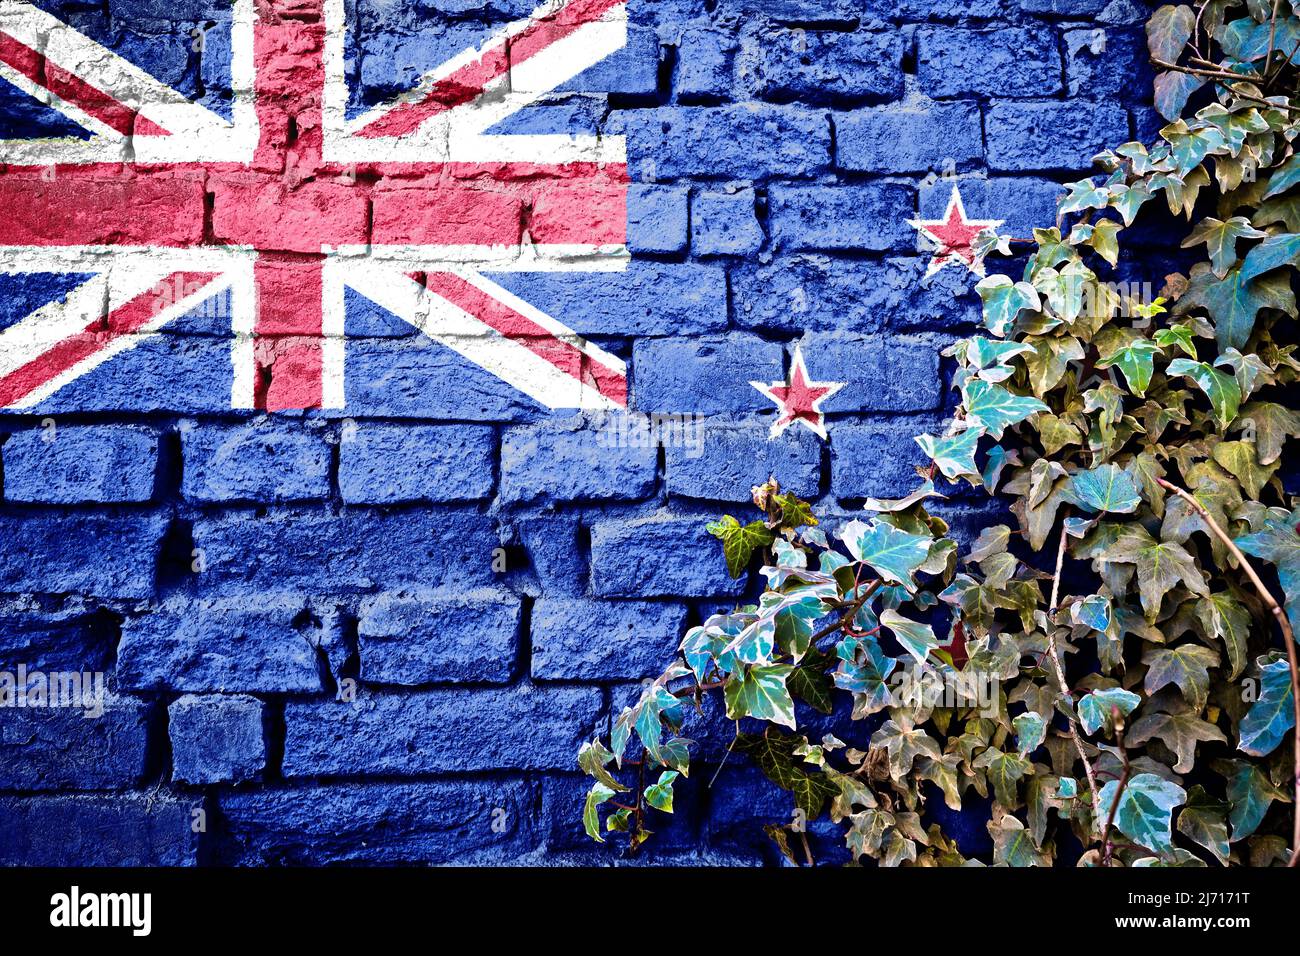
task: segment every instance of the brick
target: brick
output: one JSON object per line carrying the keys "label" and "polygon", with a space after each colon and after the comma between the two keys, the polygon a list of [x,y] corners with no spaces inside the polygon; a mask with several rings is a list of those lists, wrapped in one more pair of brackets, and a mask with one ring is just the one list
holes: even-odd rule
{"label": "brick", "polygon": [[939,408],[942,400],[943,382],[939,373],[939,353],[942,346],[925,337],[897,336],[862,336],[845,333],[808,334],[802,341],[803,353],[812,380],[844,382],[846,386],[825,401],[822,410],[829,412],[908,412]]}
{"label": "brick", "polygon": [[416,501],[444,502],[467,501],[490,497],[494,484],[494,434],[491,428],[476,426],[433,426],[363,423],[346,432],[340,444],[338,482],[343,499],[351,503],[385,504]]}
{"label": "brick", "polygon": [[577,680],[587,682],[606,680],[630,680],[658,676],[671,660],[682,638],[686,611],[682,605],[645,602],[619,602],[541,598],[533,606],[531,623],[533,677],[540,680]]}
{"label": "brick", "polygon": [[589,92],[635,95],[652,95],[657,92],[660,57],[658,38],[653,30],[635,23],[629,25],[626,46],[580,74],[564,86],[568,89]]}
{"label": "brick", "polygon": [[543,593],[554,596],[566,595],[577,596],[586,593],[588,575],[587,556],[579,516],[572,514],[546,514],[523,515],[514,521],[519,539],[529,555],[532,570]]}
{"label": "brick", "polygon": [[783,250],[835,250],[900,251],[912,245],[914,232],[905,222],[915,214],[911,187],[889,183],[871,183],[860,185],[807,186],[775,186],[770,191],[770,226],[774,245]]}
{"label": "brick", "polygon": [[602,729],[601,696],[597,689],[561,687],[542,689],[525,686],[517,689],[434,690],[397,695],[377,694],[362,697],[354,703],[291,701],[285,707],[286,732],[283,769],[285,777],[368,774],[403,775],[444,772],[569,769],[580,744]]}
{"label": "brick", "polygon": [[[720,267],[696,263],[674,264],[634,260],[620,273],[580,273],[568,271],[527,273],[497,273],[492,279],[549,314],[562,317],[582,334],[592,336],[623,336],[696,335],[722,331],[727,325],[726,275]],[[686,198],[682,196],[682,214],[684,218]],[[444,417],[464,418],[451,412]],[[681,226],[684,244],[686,225]]]}
{"label": "brick", "polygon": [[66,171],[48,182],[41,171],[21,172],[10,169],[0,179],[0,203],[7,213],[0,223],[0,244],[7,245],[164,245],[191,246],[199,244],[204,234],[204,182],[201,174],[155,174],[110,176]]}
{"label": "brick", "polygon": [[492,518],[458,509],[387,514],[359,511],[332,514],[317,512],[277,512],[261,517],[254,514],[231,514],[197,519],[192,527],[195,547],[202,551],[207,568],[196,577],[200,588],[241,594],[295,590],[318,594],[362,592],[411,585],[433,587],[454,581],[466,588],[493,582],[492,559],[499,542]]}
{"label": "brick", "polygon": [[784,372],[783,350],[779,345],[750,336],[734,334],[726,337],[643,339],[635,342],[633,365],[634,372],[633,397],[629,407],[636,412],[687,412],[699,414],[758,411],[770,406],[770,402],[748,383],[752,380],[773,381]]}
{"label": "brick", "polygon": [[501,499],[508,502],[526,502],[540,499],[561,500],[633,500],[646,498],[653,494],[656,476],[657,452],[654,447],[630,447],[618,441],[616,432],[608,429],[605,416],[578,417],[509,429],[503,435],[501,450]]}
{"label": "brick", "polygon": [[914,436],[927,432],[938,435],[936,421],[900,418],[893,420],[839,423],[831,432],[831,491],[839,499],[858,499],[866,497],[898,497],[910,493],[921,481],[914,467],[923,463],[924,455],[914,441]]}
{"label": "brick", "polygon": [[988,164],[991,169],[1010,171],[1061,170],[1089,170],[1093,154],[1128,140],[1128,116],[1120,106],[1107,103],[1097,104],[1080,101],[1030,103],[1005,101],[992,103],[986,118]]}
{"label": "brick", "polygon": [[687,245],[688,191],[685,187],[631,184],[628,189],[628,248],[635,253],[656,253],[669,254],[683,252]]}
{"label": "brick", "polygon": [[493,863],[510,862],[529,850],[532,830],[530,790],[521,782],[485,780],[408,783],[343,783],[287,789],[225,792],[218,798],[224,827],[215,857],[221,864],[248,866],[285,865]]}
{"label": "brick", "polygon": [[126,620],[122,627],[122,640],[118,650],[117,679],[122,688],[145,691],[299,693],[320,691],[323,687],[320,665],[315,650],[313,629],[301,603],[259,595],[255,606],[249,609],[244,602],[204,602],[173,608],[159,608]]}
{"label": "brick", "polygon": [[683,517],[658,515],[634,521],[614,520],[598,522],[592,528],[592,590],[595,595],[605,597],[719,597],[740,594],[745,581],[732,579],[727,574],[720,544],[704,530],[708,519],[701,516]]}
{"label": "brick", "polygon": [[[564,865],[629,865],[629,859],[611,848],[612,839],[603,846],[595,844],[585,832],[580,814],[573,813],[572,807],[582,807],[593,780],[581,774],[546,775],[541,782],[541,809],[539,822],[548,854],[564,854]],[[647,866],[680,865],[702,865],[694,853],[698,848],[698,825],[705,806],[708,778],[698,779],[692,772],[692,778],[678,777],[674,782],[674,804],[672,817],[650,814],[655,830],[654,839],[643,845],[635,860]],[[607,803],[601,810],[602,821],[612,810]],[[676,854],[691,854],[680,863]],[[631,781],[626,771],[614,773]]]}
{"label": "brick", "polygon": [[118,638],[117,618],[110,612],[66,601],[64,606],[55,611],[44,611],[30,604],[0,605],[0,664],[0,670],[15,670],[20,663],[39,671],[106,671],[112,662]]}
{"label": "brick", "polygon": [[364,190],[343,183],[314,181],[292,186],[277,175],[242,173],[213,174],[209,179],[208,189],[213,198],[213,231],[218,242],[249,245],[258,249],[298,253],[320,253],[322,245],[363,245],[369,238],[370,208]]}
{"label": "brick", "polygon": [[167,521],[161,517],[90,514],[34,514],[0,516],[0,539],[7,544],[0,552],[0,593],[79,593],[101,597],[144,598],[152,594],[155,581],[155,563]]}
{"label": "brick", "polygon": [[691,246],[696,255],[745,255],[755,252],[762,246],[765,237],[755,212],[755,195],[753,189],[745,188],[732,193],[700,192],[693,196],[691,222]]}
{"label": "brick", "polygon": [[[350,339],[347,344],[346,381],[347,408],[334,414],[362,417],[443,419],[482,422],[524,420],[536,415],[541,408],[526,395],[442,344],[422,336],[409,338]],[[446,387],[448,382],[456,382],[456,389]]]}
{"label": "brick", "polygon": [[521,602],[518,597],[503,591],[479,591],[466,594],[410,593],[383,594],[363,600],[359,610],[357,639],[361,681],[373,684],[419,685],[437,682],[467,682],[504,683],[511,679],[518,651]]}
{"label": "brick", "polygon": [[16,682],[20,672],[0,672],[0,699],[10,702],[0,705],[0,788],[22,790],[99,789],[126,788],[140,783],[145,777],[149,752],[149,725],[152,709],[149,703],[107,692],[102,672],[47,673],[26,669],[27,694],[19,698]]}
{"label": "brick", "polygon": [[137,427],[108,425],[88,427],[73,426],[24,430],[13,434],[3,446],[5,499],[14,502],[62,504],[132,502],[146,502],[153,497],[158,455],[158,436],[153,431]]}
{"label": "brick", "polygon": [[830,125],[824,112],[797,107],[749,103],[731,106],[701,107],[670,107],[614,112],[607,131],[627,135],[628,156],[641,157],[632,171],[642,178],[657,179],[703,176],[755,179],[767,176],[800,177],[819,172],[827,166],[830,156]]}
{"label": "brick", "polygon": [[1018,0],[1020,8],[1027,13],[1041,16],[1066,18],[1074,20],[1089,18],[1101,12],[1111,0]]}
{"label": "brick", "polygon": [[1068,96],[1100,101],[1132,101],[1140,99],[1150,100],[1153,79],[1145,33],[1140,29],[1114,29],[1090,28],[1065,31],[1063,35],[1066,49],[1066,75]]}
{"label": "brick", "polygon": [[317,430],[309,430],[301,423],[282,424],[267,420],[239,426],[191,424],[182,427],[182,452],[184,461],[181,491],[188,500],[202,502],[276,502],[318,500],[328,497],[330,454],[324,435]]}
{"label": "brick", "polygon": [[816,255],[797,255],[775,259],[771,264],[745,263],[738,266],[731,273],[734,320],[740,327],[753,330],[798,333],[806,329],[825,328],[866,332],[877,331],[884,325],[886,317],[870,300],[881,278],[882,268],[878,262],[861,260],[842,260]]}
{"label": "brick", "polygon": [[672,445],[666,449],[666,485],[670,496],[745,503],[751,500],[751,488],[774,476],[784,489],[806,498],[818,496],[820,479],[821,447],[815,436],[803,428],[790,428],[775,438],[769,438],[767,422],[758,420],[739,424],[709,422],[704,425],[699,448]]}
{"label": "brick", "polygon": [[1000,19],[1007,15],[1006,7],[1015,0],[868,0],[868,10],[876,15],[913,22],[958,21]]}
{"label": "brick", "polygon": [[946,27],[923,27],[917,31],[917,75],[920,88],[930,96],[944,98],[964,96],[1019,96],[1051,95],[1060,91],[1062,66],[1054,32],[1045,28],[1000,28],[987,30]]}
{"label": "brick", "polygon": [[683,102],[724,99],[730,95],[732,86],[732,64],[737,45],[734,39],[726,33],[712,29],[688,29],[683,32],[680,41],[676,79],[676,92]]}
{"label": "brick", "polygon": [[168,706],[169,728],[173,759],[173,780],[193,785],[239,782],[256,779],[266,766],[266,746],[263,733],[264,705],[259,699],[244,695],[184,695]]}
{"label": "brick", "polygon": [[843,105],[894,99],[902,95],[904,82],[902,66],[904,43],[902,36],[895,31],[884,33],[807,30],[769,29],[757,35],[747,49],[754,55],[740,58],[741,77],[750,77],[755,93],[760,97],[782,101],[794,99],[804,102]]}
{"label": "brick", "polygon": [[969,102],[931,103],[921,104],[908,103],[856,110],[835,118],[837,165],[851,171],[888,174],[959,171],[979,165],[984,157],[979,106]]}
{"label": "brick", "polygon": [[202,807],[202,799],[177,797],[164,793],[134,793],[127,794],[0,796],[0,866],[31,865],[70,867],[103,866],[192,866],[197,864],[198,837],[192,830],[192,811]]}
{"label": "brick", "polygon": [[1034,228],[1046,228],[1055,224],[1058,198],[1064,194],[1063,186],[1050,180],[1027,177],[961,178],[952,180],[940,179],[920,184],[918,198],[920,218],[933,220],[943,218],[954,188],[959,190],[968,219],[1002,219],[1004,224],[997,229],[1004,235],[1029,236]]}
{"label": "brick", "polygon": [[721,18],[731,18],[766,17],[779,22],[814,23],[841,21],[856,21],[861,12],[861,0],[720,0],[716,14]]}

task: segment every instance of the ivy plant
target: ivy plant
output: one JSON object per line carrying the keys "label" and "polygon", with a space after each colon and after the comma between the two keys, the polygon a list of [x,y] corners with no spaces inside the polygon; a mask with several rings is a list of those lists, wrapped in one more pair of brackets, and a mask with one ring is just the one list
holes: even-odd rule
{"label": "ivy plant", "polygon": [[[717,691],[737,731],[730,750],[752,760],[774,785],[790,792],[802,822],[823,816],[840,825],[852,859],[886,865],[1051,865],[1071,830],[1087,866],[1295,865],[1299,851],[1296,651],[1290,621],[1300,609],[1300,503],[1287,496],[1280,473],[1289,440],[1300,434],[1300,415],[1287,404],[1300,377],[1293,278],[1300,265],[1300,15],[1287,0],[1208,0],[1157,9],[1147,27],[1158,109],[1167,121],[1156,144],[1125,143],[1096,157],[1103,174],[1067,187],[1056,224],[1019,239],[986,231],[976,240],[979,254],[1009,256],[1023,270],[979,280],[984,330],[948,349],[960,402],[948,429],[919,437],[918,488],[899,500],[868,500],[863,515],[828,535],[808,506],[771,483],[754,491],[762,517],[745,523],[729,515],[710,526],[736,576],[760,553],[764,588],[758,601],[712,617],[685,633],[677,660],[614,723],[609,737],[584,744],[577,762],[594,779],[582,816],[596,841],[621,832],[634,849],[650,836],[649,817],[673,812],[673,786],[692,769],[685,725],[707,694]],[[1117,282],[1123,231],[1161,202],[1186,227],[1184,246],[1197,261],[1150,301]],[[1007,498],[1014,523],[987,527],[962,551],[936,507],[963,484]],[[970,813],[972,793],[990,801],[991,855],[970,861],[928,808],[933,800]],[[800,730],[817,710],[869,729],[864,747]],[[795,863],[812,859],[804,824],[767,828]]]}

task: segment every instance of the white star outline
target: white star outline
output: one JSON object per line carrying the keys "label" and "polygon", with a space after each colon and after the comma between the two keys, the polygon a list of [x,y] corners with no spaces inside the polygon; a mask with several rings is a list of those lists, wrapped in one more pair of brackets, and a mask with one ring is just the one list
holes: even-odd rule
{"label": "white star outline", "polygon": [[[751,380],[749,384],[775,403],[780,413],[769,430],[769,441],[774,440],[793,424],[801,423],[823,440],[827,440],[828,435],[825,423],[825,414],[821,409],[822,403],[829,399],[845,386],[845,382],[813,382],[808,374],[801,346],[796,345],[790,373],[786,380],[767,383]],[[787,415],[787,403],[778,398],[772,389],[778,387],[789,388],[798,377],[802,377],[806,387],[810,389],[827,388],[827,392],[812,401],[810,410],[818,416],[818,422],[813,422],[803,417],[793,417],[785,421],[781,420]]]}
{"label": "white star outline", "polygon": [[909,219],[905,221],[936,245],[936,253],[932,256],[925,275],[927,279],[949,265],[963,266],[982,278],[986,273],[982,256],[969,262],[956,251],[951,251],[945,256],[941,254],[947,244],[931,231],[931,227],[944,226],[949,222],[955,208],[960,222],[964,225],[995,229],[1004,224],[1006,220],[978,220],[968,219],[958,185],[955,182],[943,216],[940,220]]}

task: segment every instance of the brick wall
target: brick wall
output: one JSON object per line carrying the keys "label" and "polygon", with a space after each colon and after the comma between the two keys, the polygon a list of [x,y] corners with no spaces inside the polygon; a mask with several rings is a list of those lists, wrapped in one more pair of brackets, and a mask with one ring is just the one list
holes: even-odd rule
{"label": "brick wall", "polygon": [[[575,755],[670,658],[683,627],[739,597],[702,522],[724,508],[743,509],[751,487],[773,474],[833,517],[911,485],[916,435],[944,417],[948,373],[937,352],[979,319],[971,274],[951,266],[930,277],[910,217],[938,218],[957,182],[971,217],[1004,219],[1013,236],[1053,221],[1058,184],[1078,176],[1095,150],[1155,131],[1141,26],[1151,7],[1125,0],[632,0],[629,46],[551,97],[549,118],[628,137],[630,268],[619,276],[501,275],[498,281],[630,363],[634,411],[702,415],[697,443],[645,449],[607,440],[608,420],[550,413],[359,297],[348,298],[347,406],[340,411],[264,416],[230,412],[230,347],[202,316],[110,363],[29,413],[0,416],[0,669],[106,671],[110,689],[103,715],[89,720],[76,710],[0,709],[0,863],[612,862],[617,854],[582,837]],[[349,0],[354,106],[396,93],[463,38],[529,10],[522,0]],[[216,0],[44,3],[121,52],[146,47],[174,60],[168,82],[220,108],[224,4]],[[789,818],[789,802],[733,757],[710,789],[711,769],[693,772],[648,861],[772,862],[760,824]],[[829,441],[796,427],[769,441],[772,404],[748,383],[782,378],[799,343],[814,379],[848,383],[827,405]],[[715,707],[689,733],[716,766],[729,733]],[[960,531],[978,523],[988,503],[960,496],[944,508]],[[15,285],[0,285],[0,325],[36,308]],[[11,126],[39,120],[30,104],[5,92],[0,113]],[[211,38],[200,52],[176,40],[197,27]]]}

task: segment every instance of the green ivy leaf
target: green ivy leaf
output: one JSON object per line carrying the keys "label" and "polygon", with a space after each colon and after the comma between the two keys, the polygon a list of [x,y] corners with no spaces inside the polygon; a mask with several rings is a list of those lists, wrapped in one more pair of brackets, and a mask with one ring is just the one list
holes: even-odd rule
{"label": "green ivy leaf", "polygon": [[1291,622],[1300,621],[1300,531],[1300,508],[1282,517],[1271,513],[1259,531],[1236,539],[1236,543],[1245,553],[1270,561],[1276,568],[1280,582],[1286,595],[1286,612]]}
{"label": "green ivy leaf", "polygon": [[857,560],[866,563],[886,581],[911,587],[915,585],[913,575],[926,562],[933,539],[930,535],[912,534],[881,521],[874,520],[865,523],[857,520],[845,524],[839,532],[852,556]]}
{"label": "green ivy leaf", "polygon": [[1229,803],[1213,797],[1199,784],[1188,790],[1186,804],[1178,816],[1178,831],[1208,850],[1224,865],[1228,863],[1229,849],[1227,818]]}
{"label": "green ivy leaf", "polygon": [[895,778],[902,778],[910,771],[916,758],[920,756],[928,756],[940,761],[942,756],[938,743],[927,735],[924,729],[915,727],[905,720],[903,724],[892,719],[886,721],[876,732],[871,739],[872,746],[884,746],[888,754],[891,772]]}
{"label": "green ivy leaf", "polygon": [[597,842],[605,843],[601,830],[598,807],[610,799],[615,795],[615,791],[597,781],[587,794],[584,807],[583,818],[584,829],[588,836]]}
{"label": "green ivy leaf", "polygon": [[942,438],[937,438],[928,434],[917,436],[915,440],[946,477],[954,480],[963,476],[979,477],[979,472],[974,460],[974,455],[982,432],[977,428],[968,428],[954,435]]}
{"label": "green ivy leaf", "polygon": [[1197,742],[1226,742],[1227,738],[1218,727],[1201,719],[1193,713],[1185,712],[1177,714],[1156,713],[1139,718],[1133,725],[1125,739],[1126,745],[1139,745],[1158,738],[1179,757],[1174,769],[1175,773],[1185,774],[1193,769]]}
{"label": "green ivy leaf", "polygon": [[1195,14],[1189,6],[1172,4],[1159,7],[1145,25],[1148,45],[1152,57],[1172,64],[1178,60],[1189,40],[1195,27],[1196,19]]}
{"label": "green ivy leaf", "polygon": [[622,792],[629,789],[619,782],[605,767],[614,759],[613,753],[608,750],[600,740],[597,739],[583,744],[579,751],[578,758],[579,767],[589,776],[593,777],[612,792]]}
{"label": "green ivy leaf", "polygon": [[767,664],[747,667],[727,682],[724,691],[727,714],[730,719],[739,719],[747,716],[774,722],[795,729],[794,704],[785,682],[794,667],[782,664]]}
{"label": "green ivy leaf", "polygon": [[1204,596],[1209,593],[1203,573],[1191,555],[1179,544],[1168,541],[1157,541],[1139,524],[1121,526],[1110,548],[1106,549],[1098,559],[1101,564],[1116,563],[1130,563],[1135,564],[1141,602],[1148,622],[1154,622],[1158,616],[1164,595],[1180,582],[1196,594]]}
{"label": "green ivy leaf", "polygon": [[663,812],[673,813],[673,783],[679,775],[676,771],[669,770],[661,773],[656,783],[646,788],[644,792],[645,801],[652,807]]}
{"label": "green ivy leaf", "polygon": [[1197,360],[1197,351],[1193,337],[1193,332],[1190,326],[1185,324],[1176,324],[1170,327],[1157,330],[1154,335],[1154,339],[1159,346],[1164,347],[1176,346],[1193,360]]}
{"label": "green ivy leaf", "polygon": [[725,515],[720,519],[709,523],[706,527],[707,532],[722,541],[728,571],[732,578],[738,578],[745,570],[755,550],[770,546],[776,538],[775,532],[770,529],[761,521],[755,521],[743,526],[733,516]]}
{"label": "green ivy leaf", "polygon": [[1020,803],[1016,785],[1030,770],[1031,766],[1030,762],[1017,755],[1004,753],[990,746],[973,763],[973,768],[985,770],[986,779],[993,788],[995,797],[1005,808],[1012,809]]}
{"label": "green ivy leaf", "polygon": [[1125,514],[1134,512],[1142,501],[1136,483],[1128,472],[1114,464],[1102,464],[1090,470],[1073,474],[1064,494],[1067,500],[1092,512]]}
{"label": "green ivy leaf", "polygon": [[1139,339],[1130,343],[1109,356],[1097,362],[1096,367],[1101,369],[1117,366],[1122,373],[1131,391],[1140,397],[1144,396],[1153,376],[1154,370],[1154,356],[1159,350],[1157,343],[1144,339]]}
{"label": "green ivy leaf", "polygon": [[791,694],[823,714],[832,714],[834,704],[832,694],[834,687],[833,680],[826,670],[833,658],[814,647],[810,647],[800,663],[788,677],[786,684]]}
{"label": "green ivy leaf", "polygon": [[1212,649],[1199,644],[1185,643],[1176,647],[1159,647],[1148,649],[1141,659],[1148,668],[1144,682],[1144,688],[1148,694],[1154,694],[1163,687],[1173,684],[1179,687],[1188,703],[1198,711],[1205,706],[1208,695],[1209,681],[1208,668],[1218,665],[1220,655]]}
{"label": "green ivy leaf", "polygon": [[825,773],[811,769],[793,752],[803,742],[801,738],[770,731],[765,734],[737,734],[733,748],[753,759],[765,776],[777,786],[792,793],[797,807],[804,813],[808,822],[817,819],[827,801],[835,799],[840,793],[840,787]]}
{"label": "green ivy leaf", "polygon": [[880,615],[880,623],[890,629],[899,643],[906,650],[920,663],[925,664],[930,652],[939,646],[936,636],[931,627],[909,619],[893,609],[885,609]]}
{"label": "green ivy leaf", "polygon": [[1013,725],[1017,740],[1017,744],[1020,756],[1026,757],[1044,743],[1046,735],[1046,722],[1042,715],[1034,711],[1028,711],[1014,718]]}
{"label": "green ivy leaf", "polygon": [[1295,724],[1293,695],[1288,661],[1283,658],[1269,663],[1261,663],[1260,698],[1254,701],[1239,726],[1239,749],[1254,756],[1266,756],[1276,749],[1285,735]]}
{"label": "green ivy leaf", "polygon": [[982,300],[985,326],[998,338],[1008,335],[1021,311],[1038,311],[1042,306],[1037,290],[1027,282],[1014,282],[1004,275],[992,275],[979,281],[975,288]]}
{"label": "green ivy leaf", "polygon": [[1171,828],[1173,810],[1185,802],[1187,795],[1183,788],[1154,774],[1140,773],[1129,779],[1121,794],[1118,780],[1111,780],[1102,787],[1100,799],[1103,818],[1109,815],[1113,806],[1115,826],[1133,841],[1158,853],[1173,850]]}
{"label": "green ivy leaf", "polygon": [[1107,688],[1086,693],[1080,700],[1077,706],[1078,715],[1085,733],[1092,735],[1104,726],[1108,733],[1113,729],[1113,711],[1118,710],[1121,715],[1128,716],[1141,702],[1141,697],[1135,693],[1119,688]]}
{"label": "green ivy leaf", "polygon": [[1211,217],[1204,218],[1182,243],[1182,248],[1189,248],[1202,243],[1206,243],[1214,274],[1221,279],[1225,277],[1230,267],[1235,264],[1237,240],[1244,238],[1263,238],[1268,234],[1255,228],[1244,217],[1236,216],[1224,221]]}
{"label": "green ivy leaf", "polygon": [[[1244,348],[1252,333],[1259,310],[1270,307],[1293,315],[1297,306],[1286,275],[1249,278],[1244,270],[1250,266],[1249,255],[1246,264],[1230,269],[1224,279],[1217,279],[1209,269],[1195,277],[1178,305],[1181,311],[1197,305],[1205,308],[1212,318],[1220,350],[1230,347]],[[1255,265],[1266,264],[1262,260]]]}
{"label": "green ivy leaf", "polygon": [[860,719],[882,710],[891,703],[890,690],[886,682],[889,676],[897,666],[897,660],[885,655],[874,639],[850,637],[838,642],[836,653],[841,662],[833,677],[835,686],[852,694],[854,699],[853,719]]}
{"label": "green ivy leaf", "polygon": [[963,387],[964,407],[970,422],[986,430],[995,439],[1001,439],[1005,428],[1024,421],[1035,413],[1049,411],[1048,406],[1036,398],[1014,394],[1002,386],[980,380],[971,380]]}
{"label": "green ivy leaf", "polygon": [[1237,759],[1215,760],[1211,767],[1226,778],[1226,795],[1230,804],[1229,821],[1232,827],[1231,842],[1237,842],[1254,834],[1273,801],[1290,802],[1290,795],[1274,784],[1259,766],[1248,761]]}

